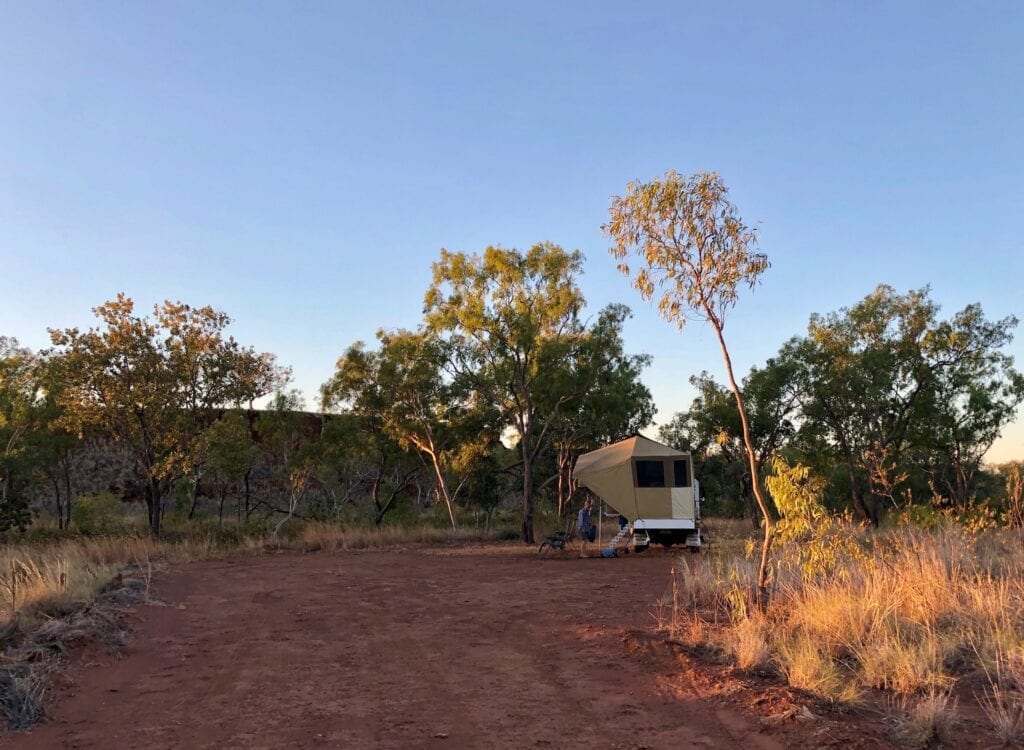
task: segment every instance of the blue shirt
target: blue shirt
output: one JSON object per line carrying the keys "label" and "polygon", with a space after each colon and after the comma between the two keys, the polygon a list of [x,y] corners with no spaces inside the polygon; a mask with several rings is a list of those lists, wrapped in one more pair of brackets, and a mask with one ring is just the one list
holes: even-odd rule
{"label": "blue shirt", "polygon": [[588,531],[591,526],[590,512],[585,506],[579,511],[578,518],[578,529],[582,532]]}

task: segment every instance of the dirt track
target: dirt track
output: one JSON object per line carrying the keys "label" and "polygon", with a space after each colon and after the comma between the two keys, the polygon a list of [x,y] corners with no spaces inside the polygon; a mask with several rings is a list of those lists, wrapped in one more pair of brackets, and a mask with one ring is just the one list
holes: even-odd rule
{"label": "dirt track", "polygon": [[26,734],[0,740],[15,748],[365,748],[531,748],[535,747],[660,748],[778,748],[790,742],[760,732],[757,720],[688,685],[669,652],[639,648],[630,635],[649,628],[652,603],[664,592],[672,557],[540,560],[511,549],[455,548],[392,552],[276,554],[182,565],[155,580],[155,594],[166,606],[143,606],[133,618],[129,649],[120,660],[98,651],[79,661],[65,674],[69,685],[55,694],[49,722]]}

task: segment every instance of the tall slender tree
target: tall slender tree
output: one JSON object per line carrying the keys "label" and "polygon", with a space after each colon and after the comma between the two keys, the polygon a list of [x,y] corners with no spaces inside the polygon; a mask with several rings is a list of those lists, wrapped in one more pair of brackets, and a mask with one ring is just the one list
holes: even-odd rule
{"label": "tall slender tree", "polygon": [[729,384],[740,418],[743,438],[754,494],[763,519],[764,533],[758,579],[758,604],[766,607],[768,596],[769,556],[776,523],[761,485],[759,463],[751,435],[742,393],[737,382],[724,334],[727,313],[736,305],[740,286],[754,287],[769,264],[766,254],[758,252],[755,230],[745,224],[728,198],[728,190],[718,173],[699,172],[687,177],[670,170],[659,180],[629,183],[625,196],[612,198],[610,217],[603,230],[613,243],[610,252],[620,261],[619,268],[627,277],[633,274],[626,258],[635,254],[641,262],[632,283],[645,299],[656,299],[660,315],[681,330],[691,318],[710,323],[719,342]]}

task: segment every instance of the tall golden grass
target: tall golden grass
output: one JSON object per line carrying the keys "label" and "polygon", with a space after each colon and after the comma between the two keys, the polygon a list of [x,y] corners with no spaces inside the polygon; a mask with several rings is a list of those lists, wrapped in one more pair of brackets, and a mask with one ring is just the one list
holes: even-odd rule
{"label": "tall golden grass", "polygon": [[[989,676],[988,683],[999,690],[998,705],[1024,701],[1024,539],[1018,530],[988,529],[972,532],[952,524],[931,530],[903,527],[858,540],[860,553],[842,556],[826,571],[813,576],[792,561],[798,558],[793,547],[778,549],[771,604],[764,613],[752,607],[757,565],[741,553],[712,554],[698,560],[681,558],[677,574],[680,605],[688,613],[718,627],[705,628],[706,636],[744,668],[776,668],[792,686],[808,690],[828,700],[856,703],[867,689],[884,689],[897,696],[946,695],[960,679],[972,674]],[[1016,678],[1006,666],[1022,664]]]}

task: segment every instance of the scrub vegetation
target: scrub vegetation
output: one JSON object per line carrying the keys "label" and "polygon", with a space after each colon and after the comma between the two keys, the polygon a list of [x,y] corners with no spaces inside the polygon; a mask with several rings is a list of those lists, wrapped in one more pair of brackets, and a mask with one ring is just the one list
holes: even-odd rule
{"label": "scrub vegetation", "polygon": [[[999,739],[1011,744],[1024,740],[1024,562],[1023,531],[1002,525],[986,513],[966,518],[940,513],[923,526],[918,517],[902,513],[879,531],[823,514],[813,504],[803,506],[810,513],[793,525],[784,513],[780,522],[780,539],[772,572],[770,605],[764,611],[755,606],[756,564],[743,549],[751,543],[747,529],[699,559],[680,560],[674,580],[671,606],[661,605],[672,617],[661,624],[685,640],[697,643],[748,671],[775,674],[791,685],[828,702],[853,706],[888,705],[895,716],[894,735],[906,744],[923,747],[942,736],[945,726],[956,719],[956,703],[980,705]],[[769,482],[777,499],[781,483],[793,480],[793,470]]]}
{"label": "scrub vegetation", "polygon": [[[120,608],[147,596],[153,566],[240,551],[361,549],[474,540],[522,540],[567,527],[583,494],[572,472],[579,455],[650,427],[656,410],[641,376],[652,357],[627,351],[622,335],[631,310],[618,302],[589,310],[580,288],[584,256],[544,241],[524,251],[494,246],[477,253],[441,251],[425,294],[422,319],[347,346],[314,400],[292,389],[289,368],[232,338],[225,312],[167,300],[145,315],[125,293],[95,307],[95,327],[50,330],[52,347],[36,352],[0,336],[0,625],[6,653],[0,675],[0,704],[14,727],[36,719],[52,660],[87,632],[116,645]],[[927,287],[901,292],[883,283],[850,306],[811,317],[806,332],[782,341],[777,355],[744,374],[735,370],[725,335],[726,315],[761,282],[770,265],[717,174],[667,174],[614,197],[604,232],[637,290],[680,330],[691,319],[709,324],[721,348],[726,385],[703,371],[690,378],[698,397],[661,427],[661,441],[691,453],[706,512],[716,514],[713,553],[680,564],[658,620],[673,636],[714,649],[745,669],[765,671],[835,704],[857,704],[888,694],[905,743],[922,745],[941,739],[956,702],[973,689],[1001,739],[1016,743],[1024,730],[1024,493],[1020,465],[985,466],[983,457],[1024,400],[1024,379],[1006,352],[1018,320],[989,320],[978,303],[944,318]]]}

